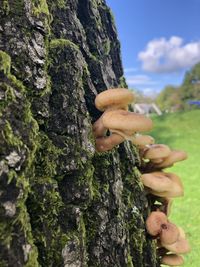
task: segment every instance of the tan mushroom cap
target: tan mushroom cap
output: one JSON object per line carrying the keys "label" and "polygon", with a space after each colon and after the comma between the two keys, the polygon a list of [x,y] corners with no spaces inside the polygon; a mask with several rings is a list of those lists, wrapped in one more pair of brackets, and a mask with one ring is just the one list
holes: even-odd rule
{"label": "tan mushroom cap", "polygon": [[161,225],[162,232],[161,230],[160,237],[161,243],[170,244],[172,244],[177,241],[180,234],[179,231],[178,227],[174,224],[170,222],[166,223],[165,223]]}
{"label": "tan mushroom cap", "polygon": [[132,140],[132,143],[137,146],[140,148],[138,149],[142,149],[149,145],[151,145],[155,143],[155,142],[154,138],[148,135],[146,135],[136,134]]}
{"label": "tan mushroom cap", "polygon": [[128,89],[122,88],[118,88],[114,89],[109,89],[97,95],[95,101],[95,105],[98,110],[103,111],[110,108],[121,109],[125,108],[129,105],[128,104],[132,103],[134,99],[134,95],[133,92],[129,91]]}
{"label": "tan mushroom cap", "polygon": [[154,144],[150,146],[149,146],[145,152],[144,151],[144,156],[142,156],[146,159],[152,160],[157,159],[161,159],[165,158],[169,156],[171,151],[169,147],[167,145],[161,144]]}
{"label": "tan mushroom cap", "polygon": [[[172,183],[170,189],[162,192],[160,190],[160,192],[150,188],[149,186],[148,188],[149,192],[154,195],[167,198],[171,198],[183,196],[184,194],[183,184],[182,183],[180,177],[172,173],[167,173],[161,172],[164,175],[171,180]],[[160,173],[159,172],[155,172],[158,173]]]}
{"label": "tan mushroom cap", "polygon": [[168,250],[174,253],[180,254],[184,254],[190,252],[191,249],[189,244],[188,240],[185,239],[179,236],[178,240],[175,243],[171,244],[166,244],[162,242],[161,241],[162,246],[166,248]]}
{"label": "tan mushroom cap", "polygon": [[152,129],[153,124],[151,119],[146,117],[143,115],[123,110],[115,110],[111,111],[108,111],[102,116],[103,126],[109,129],[113,132],[123,133],[126,135],[131,135],[136,132],[139,132],[148,131]]}
{"label": "tan mushroom cap", "polygon": [[161,259],[161,264],[167,265],[170,266],[180,266],[184,264],[184,260],[182,256],[174,254],[166,254],[168,255],[164,255]]}
{"label": "tan mushroom cap", "polygon": [[100,117],[93,125],[93,133],[96,138],[101,137],[103,137],[106,133],[107,130],[104,126],[102,122],[102,117]]}
{"label": "tan mushroom cap", "polygon": [[180,227],[178,227],[180,235],[180,237],[186,239],[186,235],[184,230]]}
{"label": "tan mushroom cap", "polygon": [[146,221],[146,227],[147,231],[150,235],[154,236],[158,235],[161,231],[161,225],[167,223],[167,216],[162,212],[158,211],[155,211],[151,212]]}
{"label": "tan mushroom cap", "polygon": [[110,150],[114,147],[118,145],[124,141],[124,138],[121,136],[117,134],[113,133],[112,135],[105,137],[96,138],[96,150],[99,152],[104,152]]}
{"label": "tan mushroom cap", "polygon": [[169,190],[170,190],[173,185],[173,184],[172,180],[168,178],[165,174],[166,173],[160,172],[151,172],[153,173],[148,173],[141,175],[141,180],[144,185],[150,189],[159,193],[160,192],[165,192]]}
{"label": "tan mushroom cap", "polygon": [[170,153],[160,164],[156,165],[156,167],[160,168],[164,168],[172,166],[174,163],[187,159],[187,153],[183,151],[176,150],[172,150]]}

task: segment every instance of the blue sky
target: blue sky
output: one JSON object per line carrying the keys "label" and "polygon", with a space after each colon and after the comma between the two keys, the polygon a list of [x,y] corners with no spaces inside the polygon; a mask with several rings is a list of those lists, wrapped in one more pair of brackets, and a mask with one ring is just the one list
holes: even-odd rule
{"label": "blue sky", "polygon": [[121,44],[122,58],[125,74],[129,87],[141,90],[147,95],[154,95],[169,84],[176,85],[180,85],[183,79],[185,71],[189,69],[200,60],[200,0],[106,0],[114,15],[119,37]]}

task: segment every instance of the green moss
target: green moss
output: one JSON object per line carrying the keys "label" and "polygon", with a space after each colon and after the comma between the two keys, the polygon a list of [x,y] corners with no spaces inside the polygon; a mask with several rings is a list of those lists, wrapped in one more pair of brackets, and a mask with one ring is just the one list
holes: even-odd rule
{"label": "green moss", "polygon": [[3,10],[4,10],[6,15],[8,15],[10,10],[10,8],[8,0],[3,0]]}
{"label": "green moss", "polygon": [[[39,266],[37,258],[38,258],[38,253],[37,249],[34,244],[33,239],[30,223],[29,215],[27,211],[27,209],[25,203],[28,193],[29,189],[25,188],[25,184],[23,184],[23,191],[24,193],[22,198],[18,200],[17,205],[17,209],[18,213],[13,223],[13,226],[16,225],[21,227],[21,231],[22,231],[24,235],[26,240],[27,240],[29,245],[31,246],[31,250],[29,254],[28,255],[28,260],[25,266],[28,267],[35,267]],[[28,181],[27,183],[28,187],[29,187]],[[22,179],[19,180],[22,181]]]}
{"label": "green moss", "polygon": [[4,260],[0,260],[0,267],[8,267],[8,263]]}
{"label": "green moss", "polygon": [[62,9],[60,8],[66,8],[67,2],[67,0],[57,0],[57,1],[58,8]]}
{"label": "green moss", "polygon": [[24,267],[39,267],[38,258],[38,252],[35,246],[33,248],[33,245],[31,251],[28,256],[28,261],[25,265]]}
{"label": "green moss", "polygon": [[107,39],[103,45],[104,49],[105,55],[109,55],[111,47],[111,43],[109,39]]}
{"label": "green moss", "polygon": [[20,137],[19,137],[15,135],[9,122],[7,120],[3,131],[2,134],[4,138],[4,139],[8,145],[14,146],[19,148],[23,146],[23,142]]}
{"label": "green moss", "polygon": [[1,90],[5,92],[4,96],[4,100],[3,97],[0,101],[0,112],[2,112],[8,105],[16,100],[16,99],[13,88],[9,85],[4,83],[0,83],[1,87]]}
{"label": "green moss", "polygon": [[9,76],[8,74],[8,77],[11,83],[11,87],[12,85],[13,87],[18,89],[18,91],[23,92],[27,91],[26,90],[25,87],[21,81],[17,80],[18,79],[14,76],[10,74]]}
{"label": "green moss", "polygon": [[39,15],[42,13],[48,15],[49,17],[49,12],[48,5],[46,0],[32,0],[32,1],[34,5],[33,9],[34,15],[38,16]]}
{"label": "green moss", "polygon": [[134,267],[132,260],[132,258],[130,254],[128,254],[127,261],[128,259],[127,263],[127,267]]}
{"label": "green moss", "polygon": [[0,50],[0,71],[2,71],[5,75],[9,75],[10,73],[11,64],[11,60],[10,56],[6,53],[4,51]]}
{"label": "green moss", "polygon": [[55,0],[50,3],[48,3],[49,7],[51,12],[54,13],[56,9],[65,9],[67,8],[68,0]]}
{"label": "green moss", "polygon": [[1,219],[0,224],[0,242],[4,245],[9,246],[12,240],[12,226],[11,222],[5,219]]}
{"label": "green moss", "polygon": [[107,183],[103,185],[103,191],[107,193],[108,194],[109,193],[110,185]]}
{"label": "green moss", "polygon": [[78,232],[80,237],[79,238],[81,252],[82,258],[82,260],[86,261],[87,256],[86,253],[86,229],[84,220],[83,216],[81,216],[78,228]]}
{"label": "green moss", "polygon": [[12,181],[12,180],[16,178],[17,176],[16,172],[14,170],[10,170],[8,174],[7,182],[8,186]]}
{"label": "green moss", "polygon": [[125,76],[121,76],[119,80],[120,83],[119,84],[120,87],[123,88],[128,88],[127,83],[126,85],[126,81],[124,77]]}
{"label": "green moss", "polygon": [[112,25],[116,25],[115,20],[114,14],[113,13],[111,9],[106,7],[107,12],[110,16],[112,24]]}
{"label": "green moss", "polygon": [[36,158],[36,170],[38,174],[42,174],[41,178],[43,181],[44,177],[54,177],[56,174],[56,168],[58,164],[58,160],[59,156],[63,154],[62,150],[55,146],[45,133],[41,132],[40,133],[39,138],[39,142],[40,146],[37,151]]}
{"label": "green moss", "polygon": [[28,199],[27,204],[30,212],[31,218],[32,231],[34,236],[34,242],[38,248],[39,252],[39,261],[42,266],[50,266],[53,262],[59,266],[62,262],[61,252],[62,250],[63,242],[66,241],[66,235],[63,236],[62,230],[60,229],[58,221],[58,216],[63,206],[62,200],[57,190],[57,183],[49,177],[40,177],[36,176],[34,185],[32,184],[31,192]]}
{"label": "green moss", "polygon": [[79,47],[75,44],[69,40],[67,39],[53,39],[50,43],[50,49],[60,48],[62,51],[67,45],[67,47],[70,46],[71,48],[76,50],[79,51]]}
{"label": "green moss", "polygon": [[[92,163],[88,163],[88,164],[83,166],[83,170],[78,178],[78,186],[83,186],[87,185],[89,190],[90,199],[94,199],[97,194],[98,190],[93,178],[94,172],[94,167],[90,164]],[[82,163],[81,164],[82,166]]]}

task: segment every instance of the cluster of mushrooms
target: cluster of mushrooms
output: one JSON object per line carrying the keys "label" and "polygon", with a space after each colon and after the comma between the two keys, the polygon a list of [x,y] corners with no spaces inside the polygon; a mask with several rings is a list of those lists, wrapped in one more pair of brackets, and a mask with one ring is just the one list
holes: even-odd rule
{"label": "cluster of mushrooms", "polygon": [[183,196],[183,187],[180,177],[172,173],[164,172],[163,169],[173,166],[174,163],[181,161],[187,158],[187,153],[177,150],[171,150],[167,145],[161,144],[155,144],[154,138],[148,135],[141,135],[142,132],[150,131],[153,126],[152,120],[143,115],[128,111],[128,105],[134,101],[134,96],[132,92],[127,89],[121,88],[114,89],[109,89],[97,95],[95,102],[95,107],[103,113],[99,119],[93,125],[93,131],[96,143],[96,151],[101,152],[105,152],[110,150],[114,147],[127,140],[131,141],[138,149],[141,160],[141,179],[146,191],[151,197],[151,201],[152,211],[149,215],[146,221],[146,228],[149,235],[156,239],[158,253],[161,263],[170,266],[181,266],[184,262],[182,255],[190,251],[190,247],[182,228],[178,227],[168,219],[173,198]]}

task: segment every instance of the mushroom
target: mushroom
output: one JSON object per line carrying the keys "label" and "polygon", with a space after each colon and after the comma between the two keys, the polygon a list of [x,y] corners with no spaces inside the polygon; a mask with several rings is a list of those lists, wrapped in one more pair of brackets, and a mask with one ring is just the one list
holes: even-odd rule
{"label": "mushroom", "polygon": [[126,140],[130,140],[134,139],[133,135],[137,132],[141,132],[148,131],[152,129],[152,119],[148,118],[143,115],[123,110],[113,110],[107,112],[103,114],[102,119],[103,125],[112,132],[123,136]]}
{"label": "mushroom", "polygon": [[106,134],[107,130],[104,126],[102,122],[102,117],[100,117],[93,125],[93,133],[95,137],[95,138],[102,137]]}
{"label": "mushroom", "polygon": [[154,138],[148,135],[143,135],[136,133],[134,137],[132,139],[132,143],[140,149],[144,149],[148,146],[154,144],[155,142]]}
{"label": "mushroom", "polygon": [[167,145],[161,144],[152,144],[154,145],[150,145],[144,152],[143,157],[144,159],[148,159],[152,162],[154,163],[158,163],[163,162],[163,159],[169,156],[171,151],[169,147]]}
{"label": "mushroom", "polygon": [[162,247],[163,247],[170,251],[174,253],[180,254],[184,254],[190,252],[191,249],[190,248],[189,242],[186,239],[185,233],[183,229],[180,227],[178,227],[179,232],[179,236],[177,240],[177,241],[172,244],[167,244],[163,241],[161,241],[161,243]]}
{"label": "mushroom", "polygon": [[153,196],[154,195],[167,198],[178,197],[183,195],[183,186],[181,181],[179,177],[176,175],[172,173],[156,172],[151,172],[153,173],[148,173],[141,175],[141,180],[145,187],[147,187],[149,194],[150,192]]}
{"label": "mushroom", "polygon": [[146,221],[146,228],[148,233],[153,236],[157,236],[159,235],[161,243],[165,242],[165,244],[172,244],[177,241],[180,233],[179,234],[179,229],[173,223],[169,222],[166,215],[162,212],[158,211],[155,211],[150,214]]}
{"label": "mushroom", "polygon": [[184,260],[182,256],[174,254],[168,254],[161,257],[161,264],[162,264],[170,266],[180,266],[184,264]]}
{"label": "mushroom", "polygon": [[161,242],[162,246],[166,248],[168,250],[174,253],[180,254],[184,254],[190,252],[191,249],[190,248],[189,242],[186,239],[182,238],[179,234],[179,237],[177,241],[172,244],[167,244],[163,242]]}
{"label": "mushroom", "polygon": [[180,234],[178,227],[174,224],[170,222],[168,222],[161,225],[162,230],[160,234],[160,239],[161,243],[170,244],[172,244],[177,241]]}
{"label": "mushroom", "polygon": [[105,136],[108,129],[108,127],[107,127],[103,124],[102,117],[107,112],[111,110],[122,109],[127,109],[128,105],[129,104],[134,100],[134,96],[132,92],[127,89],[122,88],[119,88],[115,89],[109,89],[103,92],[98,95],[97,96],[95,100],[95,105],[100,111],[104,111],[104,113],[93,125],[93,132],[96,139],[96,150],[100,152],[103,152],[112,149],[114,146],[119,144],[125,140],[122,136],[116,135]]}
{"label": "mushroom", "polygon": [[162,230],[161,225],[168,223],[166,215],[162,212],[158,211],[154,211],[152,212],[151,212],[146,221],[146,228],[148,233],[152,236],[156,236],[160,234],[161,230]]}
{"label": "mushroom", "polygon": [[161,163],[157,164],[156,163],[156,168],[164,168],[171,167],[174,163],[187,159],[187,153],[183,151],[176,150],[172,150],[170,153]]}
{"label": "mushroom", "polygon": [[122,88],[116,88],[114,89],[109,89],[105,91],[102,92],[96,96],[95,103],[96,108],[101,111],[105,111],[119,109],[124,109],[126,110],[128,105],[134,101],[134,96],[133,92],[129,91],[128,89]]}
{"label": "mushroom", "polygon": [[181,227],[177,227],[179,228],[180,237],[186,239],[186,235],[184,231]]}
{"label": "mushroom", "polygon": [[124,138],[120,135],[113,133],[112,135],[105,137],[100,137],[96,139],[96,150],[99,152],[104,152],[110,150],[115,146],[118,145],[124,141]]}

